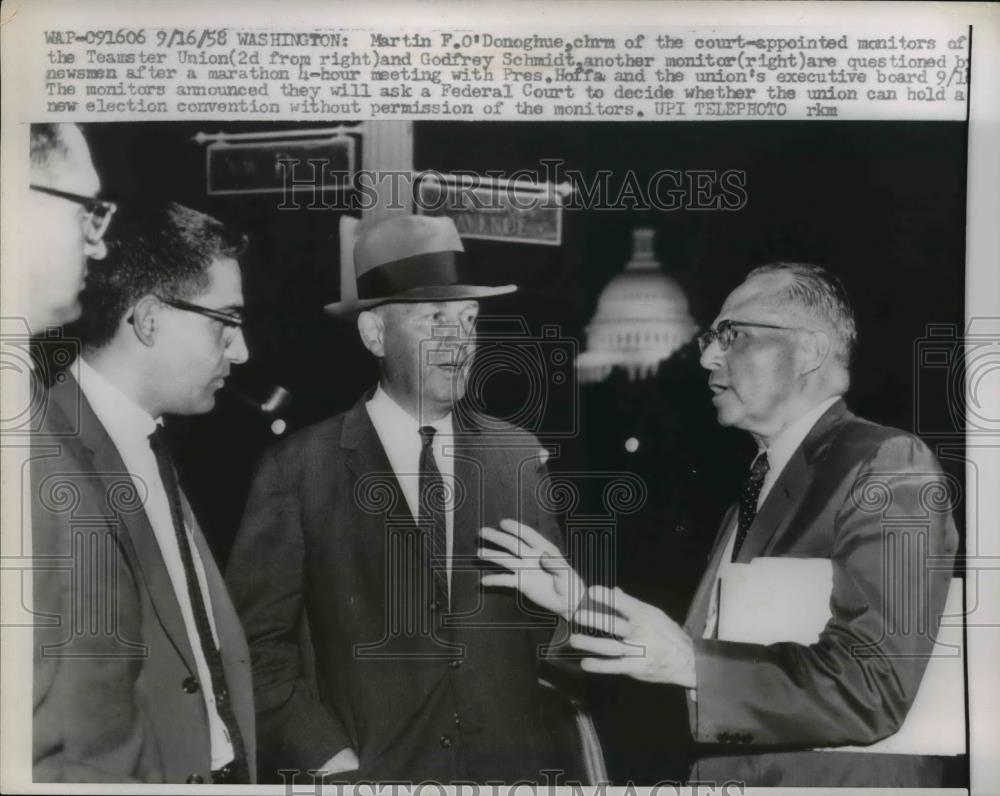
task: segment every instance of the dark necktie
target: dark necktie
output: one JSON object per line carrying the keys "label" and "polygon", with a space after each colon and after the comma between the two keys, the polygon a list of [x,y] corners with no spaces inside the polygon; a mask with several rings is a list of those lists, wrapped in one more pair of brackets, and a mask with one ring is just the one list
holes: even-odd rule
{"label": "dark necktie", "polygon": [[769,469],[769,463],[765,452],[761,452],[755,459],[751,467],[750,473],[744,485],[740,500],[737,534],[733,548],[732,559],[735,562],[748,531],[752,524],[757,512],[757,504],[764,479]]}
{"label": "dark necktie", "polygon": [[149,438],[168,501],[178,546],[184,569],[194,620],[204,656],[210,673],[217,711],[227,730],[234,752],[234,759],[232,763],[232,783],[250,783],[244,742],[233,711],[227,688],[222,658],[213,637],[205,603],[196,572],[183,514],[179,484],[162,428],[158,428]]}
{"label": "dark necktie", "polygon": [[421,426],[419,430],[422,444],[419,462],[419,513],[418,524],[421,530],[429,536],[431,555],[431,566],[437,588],[444,596],[448,596],[447,561],[446,494],[444,481],[436,463],[433,451],[433,440],[437,430],[432,426]]}

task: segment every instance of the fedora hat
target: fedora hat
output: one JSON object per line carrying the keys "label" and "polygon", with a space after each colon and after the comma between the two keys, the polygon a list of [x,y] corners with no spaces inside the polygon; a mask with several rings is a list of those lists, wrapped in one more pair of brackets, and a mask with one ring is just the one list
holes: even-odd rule
{"label": "fedora hat", "polygon": [[419,215],[401,215],[382,220],[360,233],[353,251],[357,291],[357,297],[326,304],[323,310],[332,315],[344,315],[387,303],[402,302],[435,302],[485,298],[515,291],[516,285],[488,286],[474,284],[466,261],[465,252],[455,224],[450,218]]}

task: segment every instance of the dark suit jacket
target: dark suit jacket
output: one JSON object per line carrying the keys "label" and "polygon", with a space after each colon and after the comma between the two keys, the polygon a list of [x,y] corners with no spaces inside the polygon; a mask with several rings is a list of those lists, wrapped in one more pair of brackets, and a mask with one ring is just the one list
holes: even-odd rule
{"label": "dark suit jacket", "polygon": [[[552,740],[543,724],[537,680],[544,650],[558,623],[510,590],[481,588],[478,530],[508,516],[522,520],[555,541],[560,537],[553,517],[539,505],[539,489],[546,472],[535,437],[505,423],[456,431],[454,547],[451,610],[428,574],[425,548],[365,406],[366,395],[350,411],[297,433],[264,455],[226,573],[231,590],[246,629],[252,655],[261,741],[262,778],[273,778],[277,769],[315,770],[344,747],[353,747],[360,759],[360,779],[450,782],[460,780],[539,781],[539,772],[552,762]],[[307,618],[315,654],[299,654],[303,619]],[[318,691],[309,685],[313,668]]]}
{"label": "dark suit jacket", "polygon": [[[178,603],[142,501],[115,446],[86,401],[76,381],[68,376],[49,391],[44,429],[33,442],[31,469],[35,613],[33,748],[35,782],[185,782],[192,778],[211,783],[209,727],[202,693],[192,688],[197,672]],[[193,532],[205,572],[230,695],[254,771],[255,735],[249,657],[242,629],[210,550],[195,522]]]}
{"label": "dark suit jacket", "polygon": [[706,749],[691,777],[700,780],[739,780],[755,786],[930,786],[940,760],[910,756],[805,750],[826,746],[870,744],[895,732],[905,717],[919,685],[936,634],[950,579],[958,541],[943,473],[927,446],[911,435],[855,417],[840,400],[821,417],[782,472],[758,512],[737,558],[742,563],[759,556],[831,559],[833,566],[832,616],[816,644],[805,646],[786,642],[767,646],[702,639],[711,591],[733,511],[724,520],[705,575],[692,604],[685,627],[695,640],[697,700],[688,702],[694,740],[721,746]]}

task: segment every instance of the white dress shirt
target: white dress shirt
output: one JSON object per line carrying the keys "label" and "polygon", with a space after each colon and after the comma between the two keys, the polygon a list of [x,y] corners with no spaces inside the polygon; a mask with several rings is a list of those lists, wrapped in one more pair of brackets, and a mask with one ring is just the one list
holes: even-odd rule
{"label": "white dress shirt", "polygon": [[[804,440],[823,414],[835,403],[839,400],[841,396],[834,396],[825,400],[807,412],[778,435],[769,447],[759,446],[758,457],[762,452],[767,454],[769,468],[764,478],[757,501],[758,511],[783,470]],[[711,593],[706,625],[703,638],[713,638],[717,632],[717,616],[719,584],[732,564],[732,552],[734,547],[739,515],[738,511],[727,533],[727,537]]]}
{"label": "white dress shirt", "polygon": [[[181,613],[196,666],[199,684],[205,703],[209,722],[212,769],[219,769],[234,759],[234,751],[223,721],[217,711],[210,673],[195,622],[183,562],[181,557],[167,496],[148,437],[157,429],[158,422],[81,357],[79,371],[80,386],[88,402],[117,449],[144,503],[144,509],[151,525],[167,570]],[[202,561],[190,528],[185,523],[195,569],[215,643],[218,644],[209,592]]]}
{"label": "white dress shirt", "polygon": [[423,443],[419,430],[422,425],[429,425],[437,429],[432,441],[433,456],[445,484],[447,581],[450,596],[454,539],[454,441],[451,413],[432,423],[420,423],[384,391],[379,384],[373,396],[366,404],[366,409],[382,444],[415,522],[419,522],[419,462]]}

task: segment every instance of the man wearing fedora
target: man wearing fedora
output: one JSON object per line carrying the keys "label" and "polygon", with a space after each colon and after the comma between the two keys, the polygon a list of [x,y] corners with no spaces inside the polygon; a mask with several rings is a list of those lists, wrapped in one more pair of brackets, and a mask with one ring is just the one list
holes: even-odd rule
{"label": "man wearing fedora", "polygon": [[543,451],[531,433],[456,405],[465,394],[480,298],[512,292],[515,286],[484,287],[464,277],[463,248],[453,221],[444,217],[394,216],[363,231],[354,250],[359,299],[327,306],[331,315],[356,315],[361,341],[381,365],[379,382],[348,411],[295,434],[266,454],[260,464],[230,561],[228,580],[251,646],[264,781],[315,770],[353,781],[539,782],[557,762],[552,738],[544,722],[538,679],[546,647],[560,621],[556,615],[526,607],[515,591],[483,584],[484,563],[476,558],[479,528],[516,517],[562,548],[557,522],[538,502],[539,487],[546,474]]}

